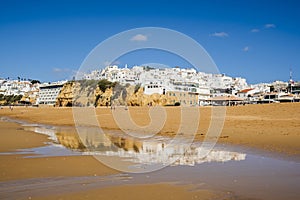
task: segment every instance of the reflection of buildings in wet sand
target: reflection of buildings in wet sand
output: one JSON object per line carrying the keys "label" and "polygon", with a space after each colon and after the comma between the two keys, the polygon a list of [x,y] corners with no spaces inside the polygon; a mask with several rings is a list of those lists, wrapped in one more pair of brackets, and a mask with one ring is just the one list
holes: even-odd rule
{"label": "reflection of buildings in wet sand", "polygon": [[236,161],[240,161],[245,160],[246,156],[246,154],[239,153],[235,152],[211,150],[208,155],[202,158],[203,157],[199,157],[197,153],[193,155],[185,156],[185,155],[181,157],[176,161],[172,164],[177,165],[193,165],[201,163],[210,162],[219,162]]}
{"label": "reflection of buildings in wet sand", "polygon": [[31,131],[45,135],[47,135],[49,138],[50,139],[56,142],[57,142],[56,131],[55,129],[42,127],[43,126],[29,126],[24,125],[24,130],[28,130]]}
{"label": "reflection of buildings in wet sand", "polygon": [[57,134],[59,142],[69,148],[73,148],[80,147],[81,140],[86,149],[78,148],[84,150],[84,154],[89,155],[104,155],[131,158],[130,160],[137,163],[150,164],[160,163],[161,164],[166,164],[173,163],[173,165],[194,165],[198,163],[211,162],[224,162],[232,160],[236,161],[245,160],[246,154],[243,154],[235,152],[217,150],[213,150],[207,155],[203,157],[204,148],[200,146],[190,146],[186,144],[178,142],[179,143],[169,143],[171,140],[163,139],[157,140],[153,139],[144,141],[122,136],[117,134],[103,134],[88,132],[80,134],[80,138],[74,134],[63,134],[61,133]]}
{"label": "reflection of buildings in wet sand", "polygon": [[243,154],[235,152],[224,151],[218,150],[214,150],[210,151],[208,155],[204,155],[205,151],[202,146],[196,147],[191,147],[186,144],[168,144],[163,142],[161,143],[156,141],[152,142],[143,142],[143,148],[139,154],[133,154],[132,156],[136,162],[146,164],[156,163],[167,164],[171,163],[174,165],[193,165],[201,163],[210,162],[224,162],[232,160],[237,161],[245,160],[246,154]]}

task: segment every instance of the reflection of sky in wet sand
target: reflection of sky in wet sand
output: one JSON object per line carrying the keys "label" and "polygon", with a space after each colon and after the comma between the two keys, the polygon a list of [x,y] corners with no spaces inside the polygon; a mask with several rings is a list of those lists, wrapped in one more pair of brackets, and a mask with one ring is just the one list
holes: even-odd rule
{"label": "reflection of sky in wet sand", "polygon": [[157,164],[168,165],[172,160],[172,165],[185,165],[194,166],[192,165],[208,162],[217,162],[238,161],[245,160],[247,154],[217,149],[217,147],[207,155],[202,157],[205,147],[201,147],[201,143],[194,143],[190,146],[182,141],[175,142],[168,138],[159,136],[148,139],[138,139],[126,136],[118,131],[110,131],[104,134],[100,133],[95,129],[84,127],[85,131],[81,131],[80,137],[69,129],[62,129],[58,130],[48,127],[35,126],[26,128],[39,133],[47,135],[54,141],[66,147],[64,152],[60,145],[52,146],[48,146],[34,149],[37,154],[43,154],[46,156],[56,156],[60,154],[65,155],[72,155],[69,149],[73,150],[75,155],[78,155],[80,150],[81,155],[86,155],[118,157],[125,161],[129,161],[138,164]]}

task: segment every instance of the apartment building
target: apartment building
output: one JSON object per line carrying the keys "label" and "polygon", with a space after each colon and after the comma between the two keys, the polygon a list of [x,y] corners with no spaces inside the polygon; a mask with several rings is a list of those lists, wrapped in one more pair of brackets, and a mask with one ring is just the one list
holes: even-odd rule
{"label": "apartment building", "polygon": [[56,82],[48,84],[47,83],[45,84],[40,85],[39,90],[39,92],[37,100],[37,104],[46,105],[52,105],[54,106],[56,102],[56,100],[63,86],[63,84],[67,81],[64,81],[60,82]]}

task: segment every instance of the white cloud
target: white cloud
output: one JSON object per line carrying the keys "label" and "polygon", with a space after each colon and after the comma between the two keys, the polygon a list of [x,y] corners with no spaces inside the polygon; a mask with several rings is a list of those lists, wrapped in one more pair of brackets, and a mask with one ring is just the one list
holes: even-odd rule
{"label": "white cloud", "polygon": [[267,28],[275,28],[276,27],[275,24],[265,24],[264,27]]}
{"label": "white cloud", "polygon": [[210,36],[217,37],[227,37],[230,35],[225,32],[216,32],[212,34],[210,34]]}
{"label": "white cloud", "polygon": [[264,27],[260,29],[256,28],[252,29],[251,32],[254,33],[260,32],[261,30],[265,29],[276,28],[276,26],[277,25],[273,24],[269,23],[271,24],[266,24],[263,26]]}
{"label": "white cloud", "polygon": [[251,32],[253,33],[260,32],[260,30],[258,29],[252,29]]}
{"label": "white cloud", "polygon": [[249,46],[245,46],[243,49],[244,52],[248,52],[249,50]]}
{"label": "white cloud", "polygon": [[56,79],[66,79],[70,80],[74,78],[77,73],[78,72],[74,70],[69,68],[64,68],[54,67],[56,68],[52,68],[53,75],[54,75]]}
{"label": "white cloud", "polygon": [[70,72],[70,69],[66,68],[53,68],[53,72],[58,73],[66,72]]}
{"label": "white cloud", "polygon": [[147,41],[148,39],[149,38],[145,35],[141,34],[138,34],[134,36],[129,40],[134,41]]}
{"label": "white cloud", "polygon": [[53,72],[61,72],[63,70],[60,68],[53,68]]}

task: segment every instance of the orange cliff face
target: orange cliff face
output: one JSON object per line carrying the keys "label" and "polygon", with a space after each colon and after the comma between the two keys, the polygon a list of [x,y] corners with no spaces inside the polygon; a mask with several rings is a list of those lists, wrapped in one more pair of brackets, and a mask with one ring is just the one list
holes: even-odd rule
{"label": "orange cliff face", "polygon": [[144,92],[143,88],[141,88],[135,93],[130,95],[130,96],[127,101],[127,105],[134,106],[141,106],[154,105],[152,106],[159,105],[163,106],[166,105],[170,105],[175,104],[172,102],[177,102],[177,98],[172,96],[161,95],[156,93],[150,95],[144,94]]}
{"label": "orange cliff face", "polygon": [[160,105],[162,106],[167,105],[172,105],[179,100],[175,97],[171,96],[156,94],[148,95],[144,94],[144,90],[141,86],[136,92],[135,86],[131,85],[121,86],[123,85],[118,85],[113,88],[109,86],[103,93],[95,80],[93,83],[89,85],[84,83],[76,82],[69,82],[65,84],[62,89],[57,98],[56,105],[58,107],[65,107],[72,106],[74,103],[78,106],[102,106],[121,105],[135,106]]}

